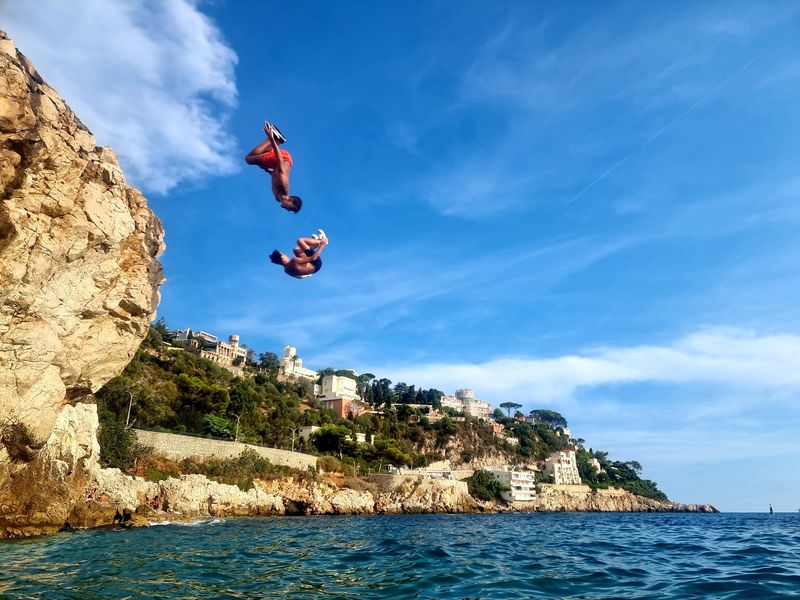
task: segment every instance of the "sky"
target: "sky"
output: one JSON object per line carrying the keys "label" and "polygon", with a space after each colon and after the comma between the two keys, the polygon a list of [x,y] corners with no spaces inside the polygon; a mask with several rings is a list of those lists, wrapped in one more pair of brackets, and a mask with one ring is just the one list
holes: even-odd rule
{"label": "sky", "polygon": [[[159,312],[173,328],[193,327],[224,337],[234,332],[259,353],[294,345],[308,367],[350,369],[449,393],[469,386],[480,399],[561,411],[575,436],[621,460],[637,460],[672,500],[712,503],[726,512],[800,509],[800,204],[800,7],[796,2],[548,2],[435,0],[314,2],[41,0],[35,4],[0,0],[0,24],[103,144],[114,147],[129,181],[141,189],[166,228],[165,275]],[[305,201],[297,216],[279,208],[264,172],[243,162],[243,155],[262,140],[264,119],[278,123],[294,159],[290,188]],[[266,257],[321,227],[330,237],[320,273],[305,281],[288,278]]]}

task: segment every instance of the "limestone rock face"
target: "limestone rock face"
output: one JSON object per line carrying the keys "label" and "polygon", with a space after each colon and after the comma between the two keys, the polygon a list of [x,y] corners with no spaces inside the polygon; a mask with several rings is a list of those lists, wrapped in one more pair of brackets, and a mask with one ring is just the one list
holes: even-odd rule
{"label": "limestone rock face", "polygon": [[476,512],[480,510],[479,504],[469,495],[466,482],[440,479],[429,479],[418,477],[413,479],[400,477],[382,477],[380,481],[381,488],[376,498],[376,512],[388,514],[415,513],[462,513]]}
{"label": "limestone rock face", "polygon": [[587,486],[578,485],[572,486],[541,484],[539,488],[536,500],[530,508],[545,512],[572,511],[585,512],[695,512],[713,513],[720,512],[714,506],[707,504],[685,504],[666,501],[660,501],[632,494],[624,490],[612,488],[593,491]]}
{"label": "limestone rock face", "polygon": [[[96,390],[123,369],[144,337],[159,300],[158,287],[164,278],[157,257],[163,250],[163,228],[140,193],[126,183],[112,150],[96,147],[94,137],[4,34],[0,31],[0,423],[23,422],[39,445],[48,438],[65,403]],[[0,460],[9,459],[0,448]]]}
{"label": "limestone rock face", "polygon": [[164,278],[157,257],[163,250],[163,228],[140,193],[126,183],[112,150],[95,146],[94,137],[6,35],[0,31],[0,443],[0,536],[44,532],[62,526],[74,503],[72,496],[88,477],[84,464],[97,454],[96,417],[68,403],[94,391],[122,371],[145,336],[159,300],[158,288]]}

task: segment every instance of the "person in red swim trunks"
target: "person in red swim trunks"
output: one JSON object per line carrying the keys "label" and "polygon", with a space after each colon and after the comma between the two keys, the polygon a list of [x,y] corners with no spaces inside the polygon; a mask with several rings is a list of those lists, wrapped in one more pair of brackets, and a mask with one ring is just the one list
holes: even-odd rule
{"label": "person in red swim trunks", "polygon": [[281,133],[269,122],[264,122],[264,130],[269,138],[254,148],[246,155],[245,160],[248,164],[259,166],[271,175],[272,189],[275,198],[284,209],[296,213],[300,210],[302,203],[301,197],[289,195],[289,174],[293,165],[292,158],[288,151],[279,148],[279,144],[286,140]]}

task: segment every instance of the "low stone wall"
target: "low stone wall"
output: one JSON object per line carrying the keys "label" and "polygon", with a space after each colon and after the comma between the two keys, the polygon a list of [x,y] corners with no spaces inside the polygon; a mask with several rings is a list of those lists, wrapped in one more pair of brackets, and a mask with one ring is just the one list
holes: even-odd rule
{"label": "low stone wall", "polygon": [[468,484],[464,481],[439,479],[429,479],[423,474],[410,475],[410,474],[382,474],[368,474],[367,479],[378,484],[381,490],[384,491],[398,488],[402,488],[410,482],[415,482],[419,483],[428,481],[428,485],[438,486],[444,489],[450,489],[454,490],[458,493],[468,495]]}
{"label": "low stone wall", "polygon": [[297,469],[305,470],[309,467],[316,467],[317,457],[301,453],[234,442],[187,436],[177,434],[139,430],[135,430],[139,443],[145,446],[152,447],[154,452],[172,460],[180,460],[191,457],[208,458],[232,458],[238,456],[246,449],[250,448],[274,464],[286,466]]}
{"label": "low stone wall", "polygon": [[591,493],[592,489],[586,485],[564,484],[540,484],[541,489],[544,491],[548,490],[575,493]]}

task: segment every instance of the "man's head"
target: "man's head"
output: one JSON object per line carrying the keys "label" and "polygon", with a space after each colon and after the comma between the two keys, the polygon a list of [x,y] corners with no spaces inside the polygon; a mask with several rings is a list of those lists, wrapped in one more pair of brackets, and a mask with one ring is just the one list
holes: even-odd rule
{"label": "man's head", "polygon": [[282,208],[295,213],[299,212],[302,206],[302,201],[300,197],[296,196],[284,196],[280,203]]}
{"label": "man's head", "polygon": [[276,249],[271,253],[270,258],[271,262],[275,264],[284,265],[284,259],[289,259],[285,255]]}

